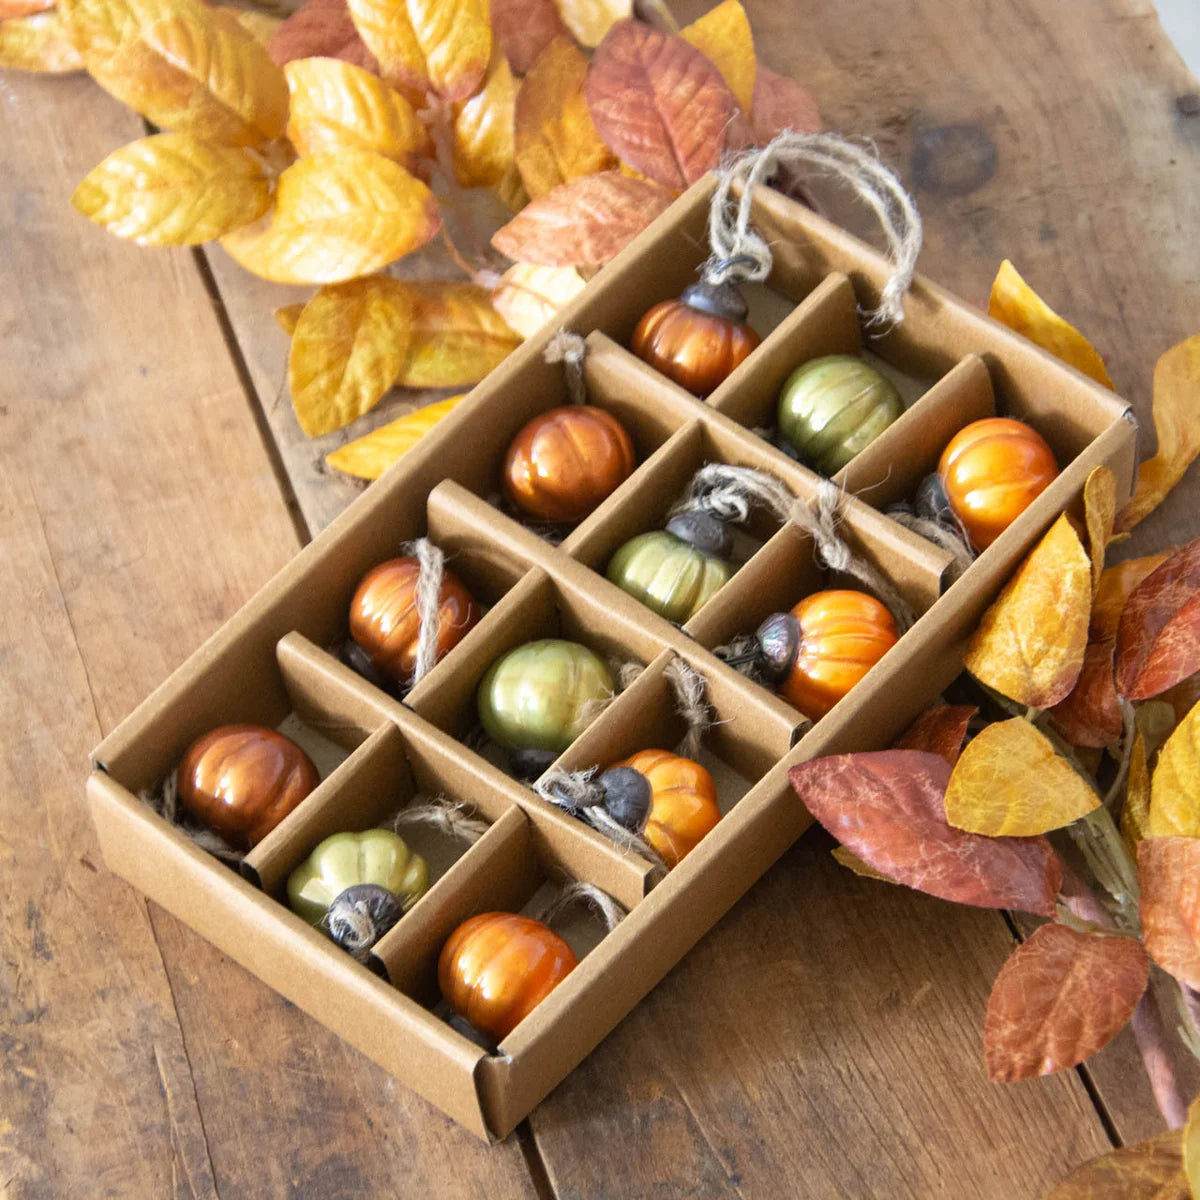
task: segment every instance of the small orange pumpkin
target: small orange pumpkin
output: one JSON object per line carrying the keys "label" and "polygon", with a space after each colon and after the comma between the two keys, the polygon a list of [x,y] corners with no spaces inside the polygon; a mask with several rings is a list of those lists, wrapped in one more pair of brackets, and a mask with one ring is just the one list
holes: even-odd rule
{"label": "small orange pumpkin", "polygon": [[632,442],[623,425],[607,411],[589,405],[574,405],[552,409],[527,422],[509,446],[503,468],[503,484],[506,497],[519,511],[536,520],[559,523],[575,523],[586,517],[632,473],[636,464]]}
{"label": "small orange pumpkin", "polygon": [[1044,491],[1059,473],[1054,454],[1041,435],[1025,423],[1009,418],[986,418],[967,425],[945,446],[937,469],[952,510],[962,524],[976,550],[983,551]]}
{"label": "small orange pumpkin", "polygon": [[543,923],[527,917],[501,912],[489,912],[470,918],[456,928],[444,945],[437,965],[440,990],[451,1008],[478,1030],[502,1041],[577,965],[577,959],[567,943]]}
{"label": "small orange pumpkin", "polygon": [[[421,567],[416,557],[400,557],[379,564],[364,575],[351,602],[349,613],[350,638],[364,651],[376,671],[400,683],[411,679],[414,670],[420,626],[415,597]],[[448,653],[480,619],[480,610],[468,590],[452,572],[444,570],[437,613],[437,659]]]}

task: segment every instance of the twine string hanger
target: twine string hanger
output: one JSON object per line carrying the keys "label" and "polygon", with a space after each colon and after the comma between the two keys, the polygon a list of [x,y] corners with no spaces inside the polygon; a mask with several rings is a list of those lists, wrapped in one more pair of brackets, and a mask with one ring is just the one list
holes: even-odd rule
{"label": "twine string hanger", "polygon": [[571,882],[561,889],[555,898],[537,915],[536,919],[549,926],[575,904],[584,904],[596,914],[604,926],[606,933],[611,933],[626,915],[626,910],[604,891],[595,885],[582,882]]}
{"label": "twine string hanger", "polygon": [[413,674],[409,687],[416,686],[437,663],[438,649],[440,595],[444,578],[445,566],[445,554],[426,537],[404,544],[404,552],[417,558],[419,569],[415,598],[419,627]]}
{"label": "twine string hanger", "polygon": [[391,827],[395,833],[402,833],[405,826],[426,825],[448,838],[473,844],[489,829],[489,823],[475,816],[475,809],[466,803],[453,801],[444,796],[438,796],[429,801],[414,796],[414,803],[403,809],[392,820]]}
{"label": "twine string hanger", "polygon": [[[882,290],[878,308],[862,313],[867,328],[899,324],[904,320],[903,298],[911,286],[923,238],[921,218],[914,203],[896,175],[880,161],[873,147],[865,147],[830,133],[803,133],[784,131],[764,147],[738,154],[723,167],[710,205],[709,238],[712,254],[701,270],[704,281],[716,285],[726,282],[761,282],[769,277],[774,259],[767,241],[750,225],[755,190],[779,167],[808,168],[841,181],[873,211],[884,233],[893,271]],[[735,186],[741,186],[740,196],[735,202],[731,196]]]}
{"label": "twine string hanger", "polygon": [[585,339],[578,334],[560,328],[550,339],[543,352],[544,361],[548,363],[562,363],[568,396],[570,403],[580,405],[587,404],[587,397],[583,366],[587,351]]}

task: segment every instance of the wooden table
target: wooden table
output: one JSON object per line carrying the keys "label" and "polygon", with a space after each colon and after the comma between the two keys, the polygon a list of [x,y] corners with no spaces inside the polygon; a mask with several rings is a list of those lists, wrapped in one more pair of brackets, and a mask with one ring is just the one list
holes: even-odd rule
{"label": "wooden table", "polygon": [[[442,1197],[1035,1196],[1081,1161],[1160,1127],[1126,1035],[1084,1070],[1007,1088],[985,1081],[979,1035],[989,984],[1014,942],[1005,918],[858,879],[831,862],[823,836],[806,836],[506,1144],[486,1148],[103,869],[81,795],[87,750],[356,494],[354,486],[320,471],[321,446],[301,437],[281,387],[286,345],[269,312],[288,291],[256,283],[218,253],[141,250],[105,236],[69,210],[70,190],[97,160],[143,131],[139,121],[84,78],[0,77],[0,537],[0,878],[4,891],[0,1196]],[[925,272],[980,303],[1005,255],[1106,353],[1118,388],[1148,418],[1150,373],[1158,353],[1200,327],[1200,117],[1185,96],[1198,90],[1159,28],[1150,0],[1054,5],[1015,0],[746,1],[763,60],[813,88],[832,128],[871,135],[913,188],[926,220]],[[1200,478],[1194,475],[1138,533],[1129,553],[1200,534]],[[681,21],[710,6],[705,0],[673,0]]]}

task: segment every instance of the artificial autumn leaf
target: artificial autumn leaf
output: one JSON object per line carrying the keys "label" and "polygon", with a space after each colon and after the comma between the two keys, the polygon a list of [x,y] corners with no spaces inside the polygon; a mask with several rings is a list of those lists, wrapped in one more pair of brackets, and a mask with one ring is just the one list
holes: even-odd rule
{"label": "artificial autumn leaf", "polygon": [[428,241],[440,227],[436,201],[428,188],[393,161],[368,151],[347,149],[299,159],[278,177],[275,210],[261,220],[222,239],[222,245],[244,268],[271,281],[288,283],[318,283],[339,282],[376,271]]}
{"label": "artificial autumn leaf", "polygon": [[1192,1197],[1200,1196],[1200,1097],[1189,1106],[1187,1122],[1184,1127],[1182,1141],[1184,1171]]}
{"label": "artificial autumn leaf", "polygon": [[61,74],[84,69],[84,61],[57,12],[36,12],[29,15],[0,20],[0,68],[12,69],[36,73]]}
{"label": "artificial autumn leaf", "polygon": [[377,74],[379,64],[360,37],[351,17],[345,0],[308,0],[288,17],[267,44],[268,51],[276,63],[282,66],[291,61],[311,57],[333,57]]}
{"label": "artificial autumn leaf", "polygon": [[414,282],[407,285],[415,301],[408,353],[396,377],[397,385],[418,388],[462,386],[476,384],[520,344],[521,339],[504,321],[494,308],[488,290],[473,284],[454,282]]}
{"label": "artificial autumn leaf", "polygon": [[942,757],[922,751],[890,750],[815,759],[792,768],[788,776],[796,792],[815,819],[864,862],[893,880],[944,899],[983,907],[1010,908],[1050,916],[1062,881],[1061,862],[1045,838],[988,838],[953,828],[945,819],[944,797],[951,770]]}
{"label": "artificial autumn leaf", "polygon": [[565,36],[552,41],[540,55],[520,87],[515,104],[515,152],[517,166],[529,197],[537,198],[562,183],[614,167],[617,162],[596,131],[582,90],[588,73],[588,61],[571,40]]}
{"label": "artificial autumn leaf", "polygon": [[0,21],[13,20],[43,12],[54,8],[56,0],[0,0]]}
{"label": "artificial autumn leaf", "polygon": [[1146,949],[1159,966],[1193,988],[1200,988],[1200,839],[1185,837],[1148,837],[1138,843],[1137,857],[1140,898],[1139,907]]}
{"label": "artificial autumn leaf", "polygon": [[560,12],[573,37],[584,46],[593,48],[599,45],[616,22],[631,17],[633,9],[633,0],[558,0]]}
{"label": "artificial autumn leaf", "polygon": [[529,202],[529,196],[525,188],[519,172],[514,164],[505,174],[501,181],[495,185],[494,191],[505,206],[514,214],[526,206]]}
{"label": "artificial autumn leaf", "polygon": [[233,6],[220,6],[216,11],[234,20],[257,41],[265,47],[278,32],[282,25],[282,18],[261,11],[237,8]]}
{"label": "artificial autumn leaf", "polygon": [[549,321],[584,288],[585,282],[573,267],[549,267],[526,263],[516,263],[503,274],[498,285],[492,292],[492,303],[508,325],[523,337],[528,338]]}
{"label": "artificial autumn leaf", "polygon": [[895,882],[868,865],[846,848],[840,845],[833,848],[831,855],[838,863],[860,877],[867,878],[890,883]]}
{"label": "artificial autumn leaf", "polygon": [[71,202],[78,211],[113,234],[143,245],[193,245],[216,238],[258,219],[270,205],[271,185],[260,160],[247,149],[216,144],[185,133],[155,135],[125,145],[94,168],[76,189]]}
{"label": "artificial autumn leaf", "polygon": [[289,337],[293,336],[301,314],[306,306],[306,302],[298,302],[277,308],[273,314],[279,326]]}
{"label": "artificial autumn leaf", "polygon": [[293,336],[289,358],[289,384],[294,408],[302,430],[312,438],[341,428],[370,410],[391,387],[407,355],[414,304],[405,284],[383,275],[323,287],[304,308]]}
{"label": "artificial autumn leaf", "polygon": [[921,750],[937,754],[953,767],[958,759],[970,720],[979,710],[973,706],[936,705],[927,709],[911,724],[894,744],[893,749]]}
{"label": "artificial autumn leaf", "polygon": [[1131,854],[1136,858],[1138,843],[1149,835],[1150,776],[1148,770],[1145,740],[1140,729],[1136,729],[1128,769],[1125,797],[1120,819],[1120,832]]}
{"label": "artificial autumn leaf", "polygon": [[406,99],[372,73],[341,60],[328,57],[309,57],[289,62],[284,69],[291,98],[287,134],[297,153],[303,156],[349,148],[373,151],[406,166],[430,146],[429,134]]}
{"label": "artificial autumn leaf", "polygon": [[965,747],[953,769],[945,796],[946,820],[955,827],[991,837],[1032,837],[1067,825],[1100,806],[1099,796],[1065,760],[1058,756],[1049,740],[1027,720],[1015,718],[989,724]]}
{"label": "artificial autumn leaf", "polygon": [[681,36],[700,51],[716,66],[733,96],[744,111],[749,113],[753,107],[756,75],[756,61],[752,33],[748,18],[739,0],[724,0],[719,4],[682,30]]}
{"label": "artificial autumn leaf", "polygon": [[58,9],[70,31],[71,38],[82,55],[89,70],[103,74],[106,66],[117,53],[161,21],[177,15],[191,15],[203,18],[208,10],[194,0],[60,0]]}
{"label": "artificial autumn leaf", "polygon": [[457,182],[464,187],[487,187],[499,184],[514,164],[514,115],[518,84],[506,59],[499,52],[494,57],[484,87],[475,95],[455,107],[453,125],[453,160]]}
{"label": "artificial autumn leaf", "polygon": [[1143,700],[1162,693],[1200,669],[1200,537],[1174,553],[1137,585],[1126,601],[1118,627],[1116,657],[1116,680],[1119,693],[1128,700]]}
{"label": "artificial autumn leaf", "polygon": [[1098,588],[1103,571],[1106,550],[1113,533],[1116,507],[1116,488],[1114,476],[1108,466],[1098,466],[1091,471],[1085,483],[1084,492],[1085,521],[1088,537],[1093,579],[1093,592]]}
{"label": "artificial autumn leaf", "polygon": [[366,480],[375,480],[466,398],[466,393],[424,406],[334,450],[326,456],[326,464],[342,472]]}
{"label": "artificial autumn leaf", "polygon": [[1023,279],[1009,260],[1004,259],[993,282],[989,302],[989,315],[1027,338],[1086,375],[1109,388],[1113,386],[1103,362],[1094,348],[1081,333],[1051,309]]}
{"label": "artificial autumn leaf", "polygon": [[498,41],[513,71],[522,76],[530,71],[538,58],[556,38],[568,36],[555,0],[491,0],[491,20],[494,38]]}
{"label": "artificial autumn leaf", "polygon": [[1063,514],[1031,552],[985,614],[968,647],[964,665],[978,680],[1021,704],[1036,708],[1049,708],[1070,694],[1084,661],[1092,592],[1090,563],[1077,534]]}
{"label": "artificial autumn leaf", "polygon": [[356,0],[349,0],[348,8],[361,37],[376,58],[385,77],[417,96],[432,90],[448,101],[464,100],[473,94],[483,81],[491,55],[492,37],[486,0]]}
{"label": "artificial autumn leaf", "polygon": [[672,196],[655,184],[624,176],[618,171],[608,171],[563,183],[528,205],[492,237],[492,246],[513,260],[549,266],[598,266],[614,258],[629,242],[668,207]]}
{"label": "artificial autumn leaf", "polygon": [[1104,748],[1119,740],[1123,727],[1123,719],[1113,675],[1114,640],[1110,638],[1100,642],[1090,642],[1086,648],[1083,667],[1070,694],[1049,710],[1056,725],[1068,742],[1077,747]]}
{"label": "artificial autumn leaf", "polygon": [[1177,836],[1200,837],[1200,704],[1190,711],[1167,740],[1160,752],[1151,782],[1148,833],[1151,837]]}
{"label": "artificial autumn leaf", "polygon": [[1074,1067],[1105,1046],[1128,1022],[1148,984],[1149,958],[1138,939],[1082,932],[1057,923],[1040,926],[1007,960],[996,979],[988,1001],[984,1033],[984,1054],[990,1079],[1009,1083]]}
{"label": "artificial autumn leaf", "polygon": [[1142,580],[1168,558],[1167,552],[1128,560],[1104,569],[1100,577],[1093,600],[1090,624],[1090,635],[1093,640],[1102,640],[1116,637],[1121,615],[1129,596]]}
{"label": "artificial autumn leaf", "polygon": [[824,127],[815,97],[793,79],[775,72],[760,64],[757,69],[753,102],[750,112],[751,144],[765,146],[785,129],[797,132],[820,132]]}
{"label": "artificial autumn leaf", "polygon": [[1154,374],[1152,412],[1158,448],[1154,457],[1140,464],[1133,497],[1118,516],[1117,529],[1124,531],[1129,530],[1157,507],[1179,480],[1200,451],[1200,424],[1195,418],[1197,399],[1200,394],[1200,335],[1196,335],[1168,350],[1157,361]]}
{"label": "artificial autumn leaf", "polygon": [[1085,1164],[1047,1195],[1047,1200],[1190,1200],[1190,1193],[1182,1162],[1182,1141],[1180,1131],[1167,1131],[1150,1140],[1121,1148]]}
{"label": "artificial autumn leaf", "polygon": [[625,20],[615,24],[595,53],[583,90],[595,127],[602,140],[620,159],[651,180],[675,191],[683,190],[717,165],[724,143],[725,128],[735,112],[733,98],[718,69],[701,52],[680,37],[655,30],[637,22]]}

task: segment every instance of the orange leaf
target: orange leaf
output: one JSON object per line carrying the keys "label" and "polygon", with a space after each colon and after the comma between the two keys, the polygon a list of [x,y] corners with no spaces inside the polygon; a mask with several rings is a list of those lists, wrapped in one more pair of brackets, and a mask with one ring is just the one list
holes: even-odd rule
{"label": "orange leaf", "polygon": [[277,308],[273,314],[279,326],[289,337],[293,336],[301,314],[306,306],[304,302],[298,302]]}
{"label": "orange leaf", "polygon": [[1128,560],[1104,569],[1100,577],[1093,601],[1090,625],[1090,634],[1093,640],[1102,640],[1116,636],[1121,614],[1129,596],[1142,580],[1166,560],[1167,552]]}
{"label": "orange leaf", "polygon": [[1170,349],[1159,358],[1155,367],[1153,389],[1153,418],[1157,441],[1157,455],[1140,465],[1133,497],[1118,516],[1117,528],[1122,531],[1129,530],[1157,507],[1179,480],[1200,451],[1200,422],[1196,418],[1197,401],[1200,396],[1200,335],[1196,335]]}
{"label": "orange leaf", "polygon": [[585,282],[573,267],[547,267],[517,262],[505,272],[492,294],[493,304],[509,326],[523,337],[530,337],[545,324],[554,319],[559,310],[584,288]]}
{"label": "orange leaf", "polygon": [[1138,844],[1137,857],[1140,890],[1140,912],[1146,949],[1159,966],[1193,988],[1200,988],[1200,839],[1185,837],[1147,837]]}
{"label": "orange leaf", "polygon": [[1045,1200],[1190,1200],[1189,1186],[1183,1169],[1181,1134],[1177,1130],[1164,1133],[1148,1141],[1123,1147],[1083,1165],[1050,1193]]}
{"label": "orange leaf", "polygon": [[582,89],[588,73],[588,60],[565,35],[547,46],[520,87],[515,104],[515,149],[517,165],[529,196],[535,199],[560,184],[616,166],[616,160],[596,132]]}
{"label": "orange leaf", "polygon": [[0,21],[6,21],[24,17],[47,11],[55,7],[56,0],[0,0]]}
{"label": "orange leaf", "polygon": [[993,284],[989,301],[989,315],[1027,338],[1086,375],[1109,388],[1113,386],[1101,357],[1082,334],[1045,304],[1033,289],[1024,281],[1008,259],[1002,262]]}
{"label": "orange leaf", "polygon": [[1127,1024],[1148,984],[1149,960],[1140,942],[1133,938],[1084,933],[1056,923],[1040,926],[1005,962],[989,996],[984,1034],[984,1049],[989,1077],[994,1081],[1011,1082],[1047,1074],[1076,1066],[1106,1045]]}
{"label": "orange leaf", "polygon": [[1106,465],[1092,469],[1085,483],[1084,494],[1085,518],[1093,576],[1093,591],[1098,588],[1108,545],[1113,533],[1116,505],[1116,488],[1114,475]]}
{"label": "orange leaf", "polygon": [[366,480],[375,480],[466,398],[466,393],[421,407],[333,451],[325,457],[328,465],[344,473]]}
{"label": "orange leaf", "polygon": [[19,70],[34,73],[61,74],[84,69],[84,60],[72,41],[57,12],[35,12],[30,15],[20,16],[0,20],[0,68]]}
{"label": "orange leaf", "polygon": [[756,74],[756,61],[751,26],[739,0],[723,0],[718,5],[683,29],[680,35],[699,50],[717,67],[734,98],[745,112],[750,112],[753,106]]}
{"label": "orange leaf", "polygon": [[1091,573],[1089,560],[1066,515],[1060,517],[1022,564],[986,614],[971,641],[964,661],[967,669],[984,684],[1028,707],[1048,708],[1070,694],[1084,662],[1091,601]]}
{"label": "orange leaf", "polygon": [[597,266],[612,259],[643,229],[669,206],[671,194],[654,184],[624,176],[618,171],[607,171],[562,184],[532,202],[492,237],[493,246],[511,259],[548,266]]}
{"label": "orange leaf", "polygon": [[927,709],[908,728],[894,744],[895,749],[921,750],[938,754],[953,767],[958,759],[970,720],[979,712],[977,708],[970,706],[935,705]]}
{"label": "orange leaf", "polygon": [[870,866],[851,852],[845,847],[840,845],[833,848],[831,852],[832,857],[841,865],[860,877],[892,883],[893,881]]}
{"label": "orange leaf", "polygon": [[1090,642],[1086,648],[1083,666],[1070,695],[1049,710],[1056,725],[1068,742],[1077,747],[1105,748],[1119,740],[1124,725],[1113,673],[1114,639],[1108,639],[1101,642]]}
{"label": "orange leaf", "polygon": [[1187,714],[1167,740],[1160,751],[1151,782],[1148,833],[1150,837],[1180,836],[1200,838],[1200,704]]}
{"label": "orange leaf", "polygon": [[580,43],[589,48],[597,47],[615,23],[632,15],[634,0],[557,0],[563,18],[571,33]]}
{"label": "orange leaf", "polygon": [[750,122],[752,134],[751,143],[764,146],[785,129],[800,132],[817,132],[824,129],[816,98],[795,80],[758,65]]}
{"label": "orange leaf", "polygon": [[317,283],[338,282],[374,272],[428,241],[440,227],[436,201],[428,188],[391,160],[367,151],[348,149],[299,159],[279,176],[276,209],[259,221],[222,239],[222,245],[243,267],[264,278],[283,283]]}
{"label": "orange leaf", "polygon": [[267,44],[267,48],[275,62],[281,66],[293,60],[319,56],[336,58],[378,74],[378,63],[361,39],[351,17],[345,0],[307,0],[304,4],[287,18]]}
{"label": "orange leaf", "polygon": [[556,38],[569,36],[554,0],[491,0],[491,17],[493,33],[513,71],[523,75],[530,71],[538,58]]}
{"label": "orange leaf", "polygon": [[1149,835],[1150,776],[1148,771],[1145,741],[1141,730],[1136,728],[1127,777],[1125,798],[1120,817],[1120,831],[1131,854],[1136,858],[1138,843]]}
{"label": "orange leaf", "polygon": [[679,192],[717,165],[724,142],[726,127],[734,113],[734,101],[719,71],[701,52],[679,37],[627,20],[615,24],[594,55],[584,90],[593,121],[602,140],[619,158],[650,179]]}
{"label": "orange leaf", "polygon": [[453,159],[457,181],[464,187],[490,187],[500,183],[514,164],[514,114],[518,86],[505,57],[497,52],[494,56],[485,85],[477,94],[455,107],[453,129]]}

